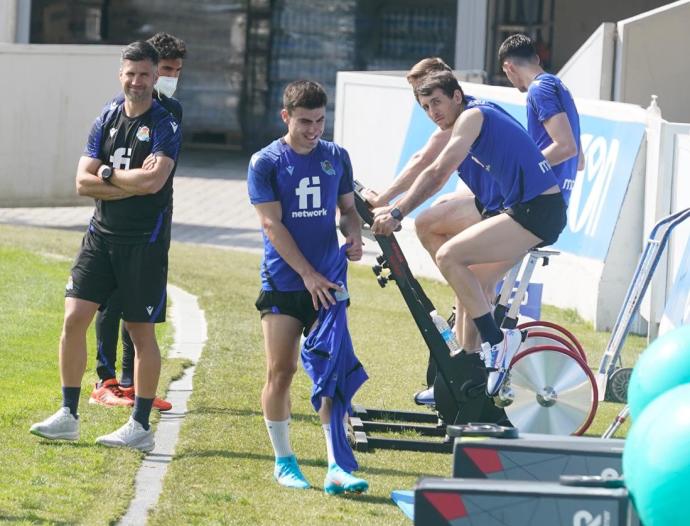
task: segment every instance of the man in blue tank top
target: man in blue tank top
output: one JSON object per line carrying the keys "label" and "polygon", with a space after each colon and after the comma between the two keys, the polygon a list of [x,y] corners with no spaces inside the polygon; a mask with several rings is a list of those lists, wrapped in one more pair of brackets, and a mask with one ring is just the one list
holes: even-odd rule
{"label": "man in blue tank top", "polygon": [[[299,468],[289,440],[290,386],[297,367],[300,336],[313,328],[319,309],[336,305],[335,295],[343,288],[330,277],[338,266],[339,252],[336,224],[336,209],[340,210],[340,228],[348,245],[346,255],[351,260],[359,260],[362,255],[361,225],[354,203],[352,168],[348,153],[338,145],[321,139],[325,124],[326,93],[318,83],[304,80],[291,83],[284,90],[281,117],[287,126],[287,133],[252,156],[248,170],[248,193],[260,219],[264,243],[264,254],[261,266],[261,290],[255,305],[261,314],[267,364],[267,380],[262,392],[262,406],[266,424],[275,455],[274,476],[279,484],[292,488],[307,489],[309,484]],[[323,398],[320,415],[326,440],[329,467],[324,484],[325,491],[364,491],[369,484],[340,468],[334,461],[333,442],[330,433],[330,399]]]}
{"label": "man in blue tank top", "polygon": [[486,393],[492,397],[498,392],[505,378],[512,359],[522,343],[519,330],[501,330],[493,319],[489,303],[480,281],[471,269],[478,265],[509,267],[531,248],[554,243],[566,224],[565,205],[555,177],[547,161],[519,123],[502,111],[490,105],[469,106],[463,99],[456,78],[448,72],[430,74],[414,91],[420,104],[433,119],[437,107],[451,100],[450,112],[442,118],[454,124],[450,140],[439,156],[417,179],[405,195],[394,205],[375,210],[374,233],[388,236],[400,223],[402,218],[443,187],[454,169],[469,158],[481,168],[483,177],[491,179],[498,187],[502,200],[502,212],[470,226],[441,245],[436,252],[436,263],[478,329],[482,342],[481,346],[489,374]]}
{"label": "man in blue tank top", "polygon": [[[439,247],[446,241],[466,228],[499,211],[502,199],[494,180],[481,176],[482,168],[468,158],[455,170],[467,187],[439,197],[432,206],[419,214],[415,220],[415,229],[419,240],[434,260]],[[413,155],[392,184],[384,191],[379,194],[371,190],[366,190],[364,196],[373,207],[386,206],[395,198],[409,189],[422,171],[432,164],[449,141],[456,116],[452,108],[456,103],[444,96],[430,117],[438,127],[432,134],[423,148]],[[413,89],[419,85],[427,75],[436,72],[452,72],[451,68],[440,58],[432,57],[421,60],[411,68],[406,77]],[[456,300],[456,323],[454,331],[461,346],[466,349],[479,349],[478,335],[474,324],[465,320],[462,305]],[[497,281],[503,272],[498,269],[488,274],[480,272],[483,287],[490,298],[494,293]],[[493,104],[463,94],[458,83],[459,97],[468,104]]]}
{"label": "man in blue tank top", "polygon": [[566,204],[568,203],[578,170],[584,168],[584,159],[580,146],[580,128],[579,115],[570,91],[557,76],[545,72],[542,68],[532,40],[524,34],[515,34],[507,38],[499,47],[499,62],[512,85],[522,92],[527,92],[527,112],[528,132],[550,165],[558,181]]}

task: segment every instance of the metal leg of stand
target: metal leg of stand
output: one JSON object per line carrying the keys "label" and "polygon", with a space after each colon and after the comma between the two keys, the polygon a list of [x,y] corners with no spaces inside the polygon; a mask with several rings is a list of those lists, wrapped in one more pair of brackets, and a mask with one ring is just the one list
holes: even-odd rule
{"label": "metal leg of stand", "polygon": [[[504,280],[500,293],[497,308],[505,308],[510,304],[508,311],[505,317],[506,319],[517,320],[519,309],[525,294],[538,260],[543,259],[544,265],[548,264],[549,258],[560,253],[556,251],[535,249],[529,251],[522,260],[515,265],[509,272]],[[511,301],[511,295],[519,272],[525,260],[527,257],[527,262],[519,280],[519,285]]]}
{"label": "metal leg of stand", "polygon": [[629,407],[627,404],[616,417],[609,427],[607,429],[601,437],[605,439],[612,438],[613,436],[627,418],[629,414]]}

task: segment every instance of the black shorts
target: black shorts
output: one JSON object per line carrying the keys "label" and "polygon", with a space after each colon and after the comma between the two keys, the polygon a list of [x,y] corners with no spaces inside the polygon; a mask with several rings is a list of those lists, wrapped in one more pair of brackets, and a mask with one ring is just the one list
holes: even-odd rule
{"label": "black shorts", "polygon": [[517,204],[504,211],[516,222],[543,241],[539,244],[535,248],[551,245],[556,242],[560,234],[565,228],[567,221],[566,211],[567,207],[560,192],[554,194],[540,195],[527,202]]}
{"label": "black shorts", "polygon": [[89,230],[84,236],[81,249],[75,260],[65,292],[65,296],[88,300],[102,305],[106,303],[117,288],[120,295],[122,307],[122,320],[133,322],[161,323],[165,321],[166,309],[166,294],[169,241],[160,238],[152,243],[121,244],[110,241],[103,234]]}
{"label": "black shorts", "polygon": [[487,210],[478,198],[475,195],[474,201],[477,209],[482,219],[485,219],[499,214],[502,212],[499,210]]}
{"label": "black shorts", "polygon": [[256,308],[260,311],[261,317],[267,314],[282,314],[290,316],[299,320],[302,324],[306,333],[312,327],[318,316],[318,311],[314,309],[311,295],[307,290],[286,292],[276,291],[269,291],[261,290],[255,304]]}

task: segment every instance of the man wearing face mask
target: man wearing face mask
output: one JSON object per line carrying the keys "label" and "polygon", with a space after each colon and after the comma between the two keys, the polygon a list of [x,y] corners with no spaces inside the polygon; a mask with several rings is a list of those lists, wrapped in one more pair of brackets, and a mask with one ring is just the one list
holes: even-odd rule
{"label": "man wearing face mask", "polygon": [[[91,394],[89,402],[107,407],[132,406],[134,402],[134,346],[127,330],[123,323],[121,331],[123,350],[121,377],[119,383],[116,376],[116,361],[118,337],[122,315],[122,297],[116,290],[109,300],[97,312],[95,325],[97,341],[97,372],[99,379]],[[178,100],[173,98],[186,54],[186,46],[185,42],[167,33],[160,32],[156,34],[147,41],[159,52],[159,60],[157,68],[159,77],[154,87],[153,96],[167,111],[173,115],[178,123],[182,123],[182,108]],[[153,407],[161,411],[166,411],[172,408],[171,402],[155,397]],[[108,106],[113,104],[120,105],[124,100],[124,95],[120,93]]]}

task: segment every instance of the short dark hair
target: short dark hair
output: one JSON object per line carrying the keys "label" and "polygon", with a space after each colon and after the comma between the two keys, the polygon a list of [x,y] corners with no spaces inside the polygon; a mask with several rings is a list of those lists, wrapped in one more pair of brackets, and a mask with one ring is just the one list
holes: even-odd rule
{"label": "short dark hair", "polygon": [[464,93],[456,77],[449,71],[440,71],[431,73],[425,77],[423,79],[422,83],[414,90],[416,99],[419,101],[419,96],[428,96],[432,94],[434,90],[441,89],[446,96],[452,98],[455,91],[459,90],[461,94],[463,102],[465,101]]}
{"label": "short dark hair", "polygon": [[327,95],[324,89],[319,83],[308,80],[298,80],[287,85],[283,93],[283,106],[290,115],[295,108],[300,107],[307,109],[315,109],[327,106]]}
{"label": "short dark hair", "polygon": [[430,57],[421,60],[411,68],[406,76],[408,83],[419,80],[432,72],[443,71],[452,71],[452,68],[439,57]]}
{"label": "short dark hair", "polygon": [[187,51],[186,44],[183,40],[164,32],[157,33],[146,41],[154,47],[155,47],[159,54],[159,59],[185,59]]}
{"label": "short dark hair", "polygon": [[508,37],[501,45],[498,52],[499,65],[502,65],[506,59],[520,59],[524,61],[533,61],[536,57],[538,60],[538,55],[532,39],[526,35],[522,34],[515,34]]}
{"label": "short dark hair", "polygon": [[121,50],[121,62],[128,60],[136,62],[147,60],[151,61],[154,66],[158,65],[159,57],[159,53],[151,44],[145,41],[136,41],[131,43]]}

